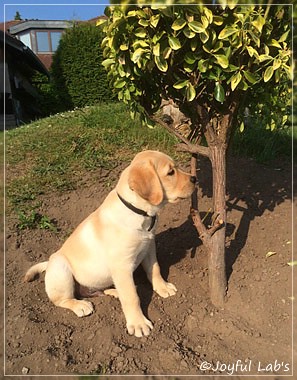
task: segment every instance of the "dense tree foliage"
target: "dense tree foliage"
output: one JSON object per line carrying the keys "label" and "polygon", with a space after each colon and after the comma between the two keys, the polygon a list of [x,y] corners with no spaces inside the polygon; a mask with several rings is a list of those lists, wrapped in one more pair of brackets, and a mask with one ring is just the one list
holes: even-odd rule
{"label": "dense tree foliage", "polygon": [[[265,119],[267,126],[283,125],[283,120],[279,120],[280,112],[284,117],[288,91],[287,78],[290,69],[288,63],[290,55],[290,7],[276,6],[241,6],[233,7],[189,5],[181,6],[162,7],[158,6],[146,7],[127,6],[108,8],[109,26],[105,28],[107,35],[103,44],[107,59],[103,62],[109,72],[109,76],[119,98],[128,103],[133,110],[140,111],[142,115],[152,115],[159,109],[163,98],[172,98],[194,119],[195,105],[199,104],[210,108],[213,115],[222,113],[234,98],[240,99],[240,106],[250,105],[254,97],[253,111]],[[279,105],[279,98],[275,99],[275,89],[284,101]],[[260,98],[259,108],[254,108]],[[264,101],[267,105],[263,108]]]}

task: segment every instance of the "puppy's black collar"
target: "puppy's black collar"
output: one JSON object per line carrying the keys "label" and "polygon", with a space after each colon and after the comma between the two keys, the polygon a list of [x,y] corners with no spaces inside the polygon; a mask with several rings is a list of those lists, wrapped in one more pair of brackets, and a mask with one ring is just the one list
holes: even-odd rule
{"label": "puppy's black collar", "polygon": [[149,214],[145,211],[136,207],[127,201],[123,198],[117,193],[118,196],[122,203],[129,209],[135,213],[146,217],[150,217],[151,219],[151,223],[149,227],[148,231],[151,231],[154,226],[156,222],[156,215],[152,216],[148,215]]}

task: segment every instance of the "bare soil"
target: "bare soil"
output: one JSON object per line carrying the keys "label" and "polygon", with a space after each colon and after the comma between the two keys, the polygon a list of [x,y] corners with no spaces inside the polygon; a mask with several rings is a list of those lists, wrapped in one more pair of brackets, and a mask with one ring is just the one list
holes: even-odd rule
{"label": "bare soil", "polygon": [[[89,178],[85,178],[77,190],[61,194],[53,194],[43,197],[40,211],[55,220],[59,229],[58,233],[45,230],[29,230],[17,231],[15,218],[10,217],[6,219],[5,291],[5,375],[72,375],[85,374],[126,375],[192,375],[238,375],[273,375],[274,380],[283,375],[293,375],[293,361],[292,332],[293,325],[292,304],[292,268],[287,263],[292,261],[292,192],[291,167],[286,163],[275,163],[271,166],[259,165],[252,160],[232,158],[228,166],[227,200],[228,212],[226,251],[228,282],[228,295],[224,309],[215,308],[209,300],[207,258],[206,253],[188,216],[191,201],[184,201],[176,205],[167,205],[160,216],[156,239],[158,256],[164,277],[177,286],[178,294],[165,300],[153,292],[141,269],[136,270],[135,279],[144,313],[155,325],[149,337],[138,338],[128,335],[123,314],[118,300],[107,296],[92,298],[96,312],[85,318],[78,318],[70,311],[55,307],[47,298],[44,287],[44,276],[29,284],[21,282],[25,271],[34,263],[45,260],[58,248],[73,229],[91,212],[99,206],[126,163],[109,172],[101,171]],[[211,206],[211,173],[209,165],[205,160],[200,160],[199,179],[200,212],[206,212]],[[276,252],[267,257],[267,252]]]}

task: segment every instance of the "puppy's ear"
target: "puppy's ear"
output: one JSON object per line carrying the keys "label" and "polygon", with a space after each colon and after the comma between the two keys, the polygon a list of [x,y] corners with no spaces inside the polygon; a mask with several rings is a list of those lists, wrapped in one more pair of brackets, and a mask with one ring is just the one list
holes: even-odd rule
{"label": "puppy's ear", "polygon": [[128,182],[130,189],[136,192],[139,196],[148,201],[153,205],[159,205],[163,200],[163,190],[159,178],[155,169],[152,163],[148,162],[149,163],[136,163],[131,166],[129,176]]}

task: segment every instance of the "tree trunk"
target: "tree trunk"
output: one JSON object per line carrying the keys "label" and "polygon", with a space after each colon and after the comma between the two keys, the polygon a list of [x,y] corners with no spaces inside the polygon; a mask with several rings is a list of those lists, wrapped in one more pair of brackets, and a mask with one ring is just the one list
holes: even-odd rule
{"label": "tree trunk", "polygon": [[201,139],[197,140],[194,144],[174,129],[172,125],[168,125],[158,117],[152,116],[152,119],[164,127],[180,139],[183,142],[177,146],[179,150],[186,151],[192,154],[191,165],[191,175],[197,176],[197,155],[200,154],[209,158],[212,166],[213,184],[213,208],[214,212],[211,226],[206,227],[201,218],[198,208],[198,203],[197,188],[192,195],[191,215],[199,236],[207,250],[208,256],[209,281],[210,297],[213,304],[218,307],[223,307],[227,289],[227,281],[225,259],[225,241],[226,219],[226,151],[230,134],[233,119],[238,107],[238,103],[231,101],[229,106],[225,113],[220,117],[216,116],[210,117],[208,106],[197,104],[196,106],[197,114],[193,115],[191,120],[198,131],[202,131],[207,141],[207,147],[200,145]]}
{"label": "tree trunk", "polygon": [[[214,211],[213,218],[221,220],[221,228],[216,231],[212,236],[209,243],[208,252],[209,284],[211,301],[214,305],[220,307],[223,305],[225,299],[227,287],[226,269],[225,262],[225,241],[226,219],[226,144],[221,143],[210,146],[210,158],[212,167],[213,183],[213,203]],[[215,224],[215,220],[213,220],[213,224]]]}

